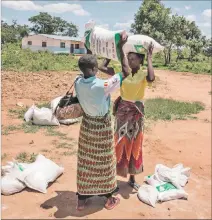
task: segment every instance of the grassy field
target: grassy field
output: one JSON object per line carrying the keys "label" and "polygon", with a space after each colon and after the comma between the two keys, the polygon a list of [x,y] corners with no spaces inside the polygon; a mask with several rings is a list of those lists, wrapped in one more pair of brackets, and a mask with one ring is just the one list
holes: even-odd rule
{"label": "grassy field", "polygon": [[[41,51],[37,52],[33,52],[28,49],[21,49],[20,44],[5,44],[2,48],[2,70],[10,70],[22,72],[26,71],[30,71],[34,72],[47,70],[52,71],[61,71],[65,70],[70,71],[78,71],[78,59],[76,56],[65,54],[53,54],[49,52],[43,52]],[[203,74],[211,74],[211,59],[208,58],[200,54],[195,58],[196,62],[190,62],[186,60],[181,60],[176,63],[176,54],[177,53],[173,52],[172,57],[171,64],[164,66],[163,54],[161,53],[154,55],[153,60],[153,64],[154,68],[160,69],[164,69],[173,70],[179,72],[192,72],[196,74],[202,73]],[[110,65],[114,67],[116,71],[120,71],[120,64],[112,61]],[[99,63],[101,60],[99,57]],[[145,65],[146,68],[146,62]]]}

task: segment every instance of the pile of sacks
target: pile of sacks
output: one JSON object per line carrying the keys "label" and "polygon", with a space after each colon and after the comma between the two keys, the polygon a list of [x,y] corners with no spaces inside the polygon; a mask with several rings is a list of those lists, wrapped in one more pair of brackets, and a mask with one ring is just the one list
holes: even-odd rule
{"label": "pile of sacks", "polygon": [[38,191],[42,193],[47,193],[47,188],[49,183],[54,181],[64,172],[64,168],[58,165],[44,156],[40,154],[36,157],[36,158],[35,162],[29,164],[27,163],[19,163],[15,161],[11,162],[7,162],[7,166],[2,166],[1,170],[2,174],[1,183],[1,193],[4,195],[10,195],[21,191],[25,188],[28,187],[34,190]]}
{"label": "pile of sacks", "polygon": [[45,107],[39,108],[33,104],[27,111],[24,116],[25,121],[28,122],[32,120],[33,124],[38,125],[43,125],[58,126],[61,124],[69,125],[77,122],[81,119],[80,118],[62,119],[62,120],[56,117],[56,116],[54,113],[56,109],[59,102],[63,96],[61,96],[56,98],[51,101],[51,109]]}
{"label": "pile of sacks", "polygon": [[189,195],[185,192],[183,188],[186,184],[190,175],[190,170],[192,170],[188,167],[184,168],[183,164],[178,164],[176,165],[172,168],[167,167],[161,164],[157,164],[155,168],[155,172],[153,175],[149,176],[145,176],[144,180],[149,185],[143,185],[139,188],[138,193],[138,198],[143,202],[149,205],[154,207],[156,206],[156,202],[162,202],[171,200],[176,199],[187,199]]}

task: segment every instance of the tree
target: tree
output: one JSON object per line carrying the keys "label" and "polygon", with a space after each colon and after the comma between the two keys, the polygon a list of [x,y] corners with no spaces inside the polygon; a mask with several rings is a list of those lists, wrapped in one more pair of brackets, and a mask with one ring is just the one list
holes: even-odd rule
{"label": "tree", "polygon": [[195,56],[202,51],[202,50],[206,43],[206,37],[204,36],[202,36],[201,32],[197,26],[193,20],[193,22],[187,21],[187,29],[185,33],[186,42],[185,43],[186,47],[189,49],[190,53],[189,60],[192,61]]}
{"label": "tree", "polygon": [[208,39],[206,42],[206,43],[203,49],[203,54],[208,57],[208,58],[212,56],[212,39]]}
{"label": "tree", "polygon": [[71,23],[68,23],[65,30],[62,35],[67,36],[77,37],[78,35],[78,30],[77,26]]}
{"label": "tree", "polygon": [[185,46],[189,48],[190,52],[190,60],[192,60],[196,54],[198,54],[202,49],[205,43],[205,38],[201,36],[201,32],[194,22],[187,21],[185,17],[176,15],[171,15],[171,9],[166,7],[162,4],[160,0],[144,0],[141,6],[138,11],[135,15],[134,22],[131,27],[131,31],[135,34],[144,34],[149,36],[153,38],[157,41],[164,46],[164,60],[166,65],[170,64],[171,60],[171,53],[173,48],[176,48],[178,53],[177,60],[178,60],[181,54],[181,49]]}
{"label": "tree", "polygon": [[34,16],[28,19],[33,25],[34,26],[30,29],[37,34],[59,34],[69,36],[74,36],[74,37],[78,36],[78,30],[77,26],[72,23],[68,23],[68,22],[64,20],[59,17],[53,17],[49,14],[45,12],[40,12],[39,15]]}
{"label": "tree", "polygon": [[171,51],[173,44],[173,31],[175,31],[171,28],[172,26],[172,20],[170,16],[171,9],[169,8],[165,8],[165,6],[158,0],[144,0],[141,6],[138,11],[135,15],[134,20],[134,22],[131,27],[131,31],[135,34],[141,34],[141,33],[149,36],[153,38],[165,47],[164,52],[165,62],[166,66],[170,61],[171,57]]}
{"label": "tree", "polygon": [[10,25],[3,21],[1,21],[1,36],[2,44],[7,43],[14,43],[20,41],[24,36],[28,36],[29,32],[30,31],[28,26],[26,25],[22,25],[24,26],[17,24],[17,20],[13,20],[11,25]]}

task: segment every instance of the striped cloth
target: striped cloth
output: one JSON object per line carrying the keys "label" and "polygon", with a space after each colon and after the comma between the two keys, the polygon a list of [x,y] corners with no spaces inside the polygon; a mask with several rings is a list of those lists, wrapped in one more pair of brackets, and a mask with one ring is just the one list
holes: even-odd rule
{"label": "striped cloth", "polygon": [[106,116],[102,117],[94,117],[84,114],[81,125],[79,139],[78,153],[77,174],[77,186],[78,194],[83,195],[101,195],[110,193],[114,192],[117,188],[116,173],[116,163],[115,150],[113,144],[113,134],[111,122],[111,116],[107,114]]}

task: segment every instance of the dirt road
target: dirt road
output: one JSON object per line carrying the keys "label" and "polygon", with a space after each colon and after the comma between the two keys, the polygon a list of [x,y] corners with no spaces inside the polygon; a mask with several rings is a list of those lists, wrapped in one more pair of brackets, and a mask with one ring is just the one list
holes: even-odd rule
{"label": "dirt road", "polygon": [[[142,184],[144,176],[152,173],[156,164],[160,163],[170,166],[181,163],[192,168],[192,173],[188,183],[185,189],[189,194],[188,201],[182,200],[176,200],[159,204],[154,208],[147,206],[139,201],[135,192],[126,183],[126,179],[118,178],[120,189],[118,195],[121,199],[120,205],[112,211],[108,211],[104,209],[104,198],[93,197],[88,203],[88,208],[81,213],[75,212],[76,198],[76,154],[71,155],[65,154],[65,149],[59,148],[55,148],[55,142],[59,141],[59,138],[55,136],[47,136],[41,131],[34,134],[26,134],[21,130],[15,131],[11,134],[2,136],[2,154],[7,154],[3,160],[3,164],[15,157],[19,153],[24,151],[28,153],[41,153],[65,167],[65,173],[54,183],[48,188],[48,194],[43,194],[29,190],[25,190],[17,194],[10,196],[2,196],[2,218],[38,219],[55,218],[64,218],[109,219],[157,219],[165,218],[169,219],[184,218],[191,219],[207,219],[211,218],[211,80],[210,76],[200,75],[196,75],[188,73],[178,73],[159,70],[155,72],[159,78],[156,85],[146,91],[146,98],[159,97],[188,101],[198,101],[203,102],[206,109],[197,115],[197,119],[168,122],[159,122],[151,124],[150,128],[146,132],[144,146],[144,173],[137,176],[138,183]],[[11,118],[8,113],[9,109],[17,108],[16,103],[21,101],[26,105],[31,105],[33,102],[38,103],[52,99],[62,94],[68,87],[69,82],[73,80],[76,73],[66,72],[22,73],[2,72],[2,124],[5,126],[18,124],[22,123],[20,119]],[[73,148],[77,150],[77,141],[79,129],[79,124],[71,126],[60,126],[59,131],[68,133],[68,137],[72,138]],[[117,93],[112,97],[114,98],[119,94]]]}

